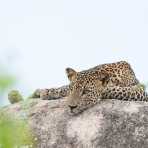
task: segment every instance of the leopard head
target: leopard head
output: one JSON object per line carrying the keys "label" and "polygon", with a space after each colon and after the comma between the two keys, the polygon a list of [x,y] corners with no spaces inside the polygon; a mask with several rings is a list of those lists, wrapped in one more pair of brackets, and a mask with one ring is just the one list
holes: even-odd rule
{"label": "leopard head", "polygon": [[101,93],[103,90],[105,86],[108,79],[108,76],[104,74],[98,74],[97,71],[85,71],[77,72],[73,69],[71,68],[67,68],[66,70],[67,76],[70,81],[70,90],[68,98],[68,105],[70,109],[71,113],[75,114],[79,113],[88,108],[96,104],[101,98]]}

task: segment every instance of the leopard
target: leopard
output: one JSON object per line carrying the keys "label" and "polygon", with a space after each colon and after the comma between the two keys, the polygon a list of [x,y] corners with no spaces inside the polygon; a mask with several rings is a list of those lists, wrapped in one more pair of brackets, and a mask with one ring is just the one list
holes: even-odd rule
{"label": "leopard", "polygon": [[[77,77],[80,77],[80,79],[83,79],[84,75],[90,75],[98,78],[104,77],[110,76],[110,83],[107,85],[120,86],[129,86],[138,84],[139,82],[130,66],[127,62],[123,61],[121,61],[119,62],[106,64],[102,64],[84,71],[76,72],[74,69],[70,68],[66,68],[66,72],[67,76],[71,83],[77,74]],[[49,88],[41,89],[36,89],[32,95],[33,98],[37,98],[39,97],[46,100],[47,99],[56,99],[64,97],[68,95],[70,90],[70,86],[72,85],[68,84],[70,85],[65,85],[57,88],[53,88],[47,89]],[[71,84],[73,84],[72,82]]]}
{"label": "leopard", "polygon": [[68,85],[57,88],[45,89],[41,89],[37,90],[34,94],[43,99],[56,99],[63,98],[63,97],[67,98],[67,104],[69,108],[71,113],[76,114],[77,114],[94,105],[102,100],[107,99],[115,99],[127,101],[147,101],[148,99],[147,94],[141,85],[141,84],[137,78],[131,66],[128,62],[124,61],[120,61],[112,63],[101,64],[92,68],[78,72],[75,70],[71,68],[66,68],[66,73],[70,83]]}

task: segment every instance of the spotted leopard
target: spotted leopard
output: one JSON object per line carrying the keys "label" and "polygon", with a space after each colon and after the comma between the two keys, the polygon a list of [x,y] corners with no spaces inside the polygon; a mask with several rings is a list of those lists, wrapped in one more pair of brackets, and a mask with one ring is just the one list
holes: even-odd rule
{"label": "spotted leopard", "polygon": [[91,106],[92,106],[98,102],[98,101],[106,98],[111,99],[127,100],[140,101],[147,101],[147,94],[143,88],[141,87],[139,82],[135,75],[135,74],[129,63],[125,61],[121,61],[119,62],[104,64],[99,65],[90,69],[78,72],[71,68],[67,68],[66,70],[67,76],[70,81],[69,85],[54,89],[44,89],[37,91],[37,92],[42,99],[46,99],[66,97],[68,98],[68,105],[72,113],[78,113]]}

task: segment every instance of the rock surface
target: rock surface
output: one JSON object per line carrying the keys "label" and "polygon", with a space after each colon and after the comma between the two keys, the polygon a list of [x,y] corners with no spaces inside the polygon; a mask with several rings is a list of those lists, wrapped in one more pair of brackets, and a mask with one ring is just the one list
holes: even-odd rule
{"label": "rock surface", "polygon": [[49,100],[51,101],[35,99],[29,100],[20,102],[3,108],[6,112],[13,112],[17,116],[22,117],[27,119],[37,138],[38,144],[37,148],[148,148],[148,103],[144,102],[124,102],[116,100],[105,100],[93,107],[76,116],[71,115],[66,105],[66,100],[63,99],[59,100]]}

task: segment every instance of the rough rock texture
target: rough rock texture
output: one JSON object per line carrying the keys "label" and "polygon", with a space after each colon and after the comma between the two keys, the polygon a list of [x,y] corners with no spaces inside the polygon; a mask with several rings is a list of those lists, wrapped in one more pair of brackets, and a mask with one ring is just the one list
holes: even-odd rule
{"label": "rough rock texture", "polygon": [[93,107],[76,116],[72,116],[66,106],[66,100],[63,99],[59,100],[53,100],[49,101],[36,99],[37,100],[29,100],[5,107],[4,110],[9,111],[14,113],[18,116],[28,119],[30,125],[34,131],[37,138],[38,144],[38,148],[148,148],[148,103],[142,102],[125,102],[114,100],[105,100]]}

